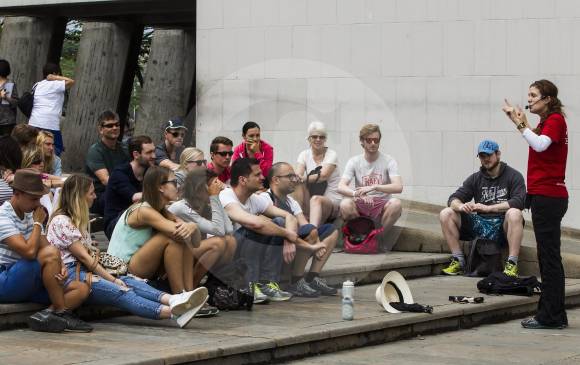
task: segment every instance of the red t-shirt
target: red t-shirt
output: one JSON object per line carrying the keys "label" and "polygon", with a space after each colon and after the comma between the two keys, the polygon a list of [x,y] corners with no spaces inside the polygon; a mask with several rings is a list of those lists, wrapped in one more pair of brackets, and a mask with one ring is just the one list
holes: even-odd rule
{"label": "red t-shirt", "polygon": [[568,192],[565,183],[565,176],[568,148],[568,139],[567,126],[564,117],[558,113],[553,113],[548,116],[545,121],[539,124],[540,134],[548,136],[552,141],[548,149],[542,152],[536,152],[530,146],[529,151],[527,178],[527,186],[529,194],[540,195],[551,197],[564,198],[568,198]]}
{"label": "red t-shirt", "polygon": [[[230,167],[228,167],[224,169],[224,171],[220,174],[218,175],[218,179],[224,183],[228,183],[231,177],[231,171]],[[214,166],[211,162],[207,164],[207,168],[215,172]]]}

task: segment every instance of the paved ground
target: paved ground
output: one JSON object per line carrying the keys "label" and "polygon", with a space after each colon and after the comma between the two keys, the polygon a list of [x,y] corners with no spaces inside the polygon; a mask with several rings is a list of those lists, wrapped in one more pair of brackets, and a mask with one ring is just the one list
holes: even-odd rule
{"label": "paved ground", "polygon": [[570,327],[565,330],[527,330],[522,328],[517,320],[491,325],[484,325],[476,328],[405,340],[388,344],[329,354],[286,363],[290,365],[332,365],[347,364],[351,365],[372,364],[386,364],[409,365],[413,364],[454,365],[516,364],[537,365],[541,364],[560,365],[580,364],[580,309],[573,309],[568,311]]}
{"label": "paved ground", "polygon": [[[477,279],[460,277],[431,277],[408,281],[415,299],[418,303],[434,305],[434,314],[409,313],[388,314],[373,300],[377,285],[358,286],[355,291],[355,321],[341,321],[341,305],[339,296],[316,299],[298,299],[288,302],[257,306],[253,312],[240,311],[223,313],[215,318],[193,320],[187,329],[179,329],[170,320],[161,321],[147,320],[129,316],[94,322],[95,332],[87,334],[48,334],[19,329],[0,332],[0,365],[19,364],[88,364],[92,365],[181,363],[237,354],[280,348],[297,344],[331,340],[336,343],[341,336],[378,331],[394,336],[398,334],[422,332],[421,328],[432,329],[442,325],[449,329],[457,328],[459,318],[484,318],[487,311],[510,311],[528,305],[535,306],[534,302],[537,298],[506,296],[486,296],[484,304],[457,304],[448,302],[448,295],[478,295],[475,285]],[[580,295],[580,280],[568,280],[566,293]],[[580,322],[572,318],[571,324]],[[449,350],[444,347],[442,353]]]}

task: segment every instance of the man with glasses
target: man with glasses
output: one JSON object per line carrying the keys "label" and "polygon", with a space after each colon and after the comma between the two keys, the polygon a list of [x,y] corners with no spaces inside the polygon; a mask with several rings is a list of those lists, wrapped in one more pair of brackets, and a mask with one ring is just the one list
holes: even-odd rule
{"label": "man with glasses", "polygon": [[233,143],[228,137],[218,136],[212,140],[210,147],[211,162],[207,166],[207,168],[214,171],[218,175],[218,179],[224,183],[228,184],[231,176],[230,162],[233,155]]}
{"label": "man with glasses", "polygon": [[266,301],[285,301],[291,298],[291,294],[281,290],[279,285],[283,256],[287,263],[293,261],[296,250],[295,243],[297,239],[297,221],[292,214],[273,205],[272,201],[255,193],[263,189],[263,182],[264,178],[258,160],[251,158],[240,158],[232,164],[231,187],[220,191],[219,198],[230,219],[234,222],[235,236],[237,243],[237,256],[243,258],[247,266],[246,279],[249,283],[250,290],[254,293],[254,303],[260,303]]}
{"label": "man with glasses", "polygon": [[175,170],[179,168],[179,163],[181,154],[185,148],[183,144],[187,129],[180,118],[174,118],[165,123],[164,128],[165,131],[164,136],[164,141],[155,147],[156,164],[160,166]]}
{"label": "man with glasses", "polygon": [[129,156],[125,146],[119,141],[120,129],[120,125],[119,116],[113,110],[105,110],[97,117],[100,140],[91,146],[88,151],[85,162],[85,173],[92,178],[97,198],[91,208],[91,213],[104,214],[104,197],[109,178],[114,168],[129,161]]}
{"label": "man with glasses", "polygon": [[[323,224],[317,227],[309,223],[297,201],[288,195],[294,192],[300,179],[290,164],[283,162],[277,162],[271,168],[267,178],[269,190],[260,194],[273,202],[275,206],[292,214],[297,220],[299,227],[297,232],[299,237],[296,241],[296,252],[292,267],[292,279],[289,291],[296,296],[307,297],[317,297],[321,295],[335,295],[337,290],[327,285],[326,281],[319,276],[322,269],[332,252],[337,242],[338,233],[334,224]],[[306,266],[311,257],[312,261],[308,275],[304,276]],[[291,262],[290,257],[284,254],[284,258],[287,263]]]}
{"label": "man with glasses", "polygon": [[110,239],[118,219],[125,210],[134,203],[141,200],[143,187],[142,186],[143,177],[147,169],[155,164],[155,147],[151,138],[147,136],[137,136],[132,138],[129,144],[129,152],[132,158],[131,162],[123,164],[114,169],[106,189],[105,200],[105,212],[104,217],[105,235]]}
{"label": "man with glasses", "polygon": [[[398,171],[398,165],[394,158],[379,151],[380,141],[382,136],[378,124],[365,124],[359,132],[359,139],[364,152],[363,154],[353,157],[348,161],[338,187],[338,191],[345,196],[340,205],[340,211],[342,218],[347,221],[363,215],[383,224],[385,234],[389,231],[401,215],[402,207],[400,200],[392,197],[391,195],[401,193],[403,189],[402,179]],[[386,251],[390,251],[395,242],[391,242],[381,248]],[[349,185],[354,178],[355,184],[355,190],[351,189]]]}
{"label": "man with glasses", "polygon": [[442,270],[443,275],[459,275],[464,273],[465,258],[458,240],[472,240],[476,238],[482,238],[494,240],[505,246],[506,238],[509,249],[509,255],[504,267],[504,273],[509,276],[518,277],[518,257],[523,235],[524,222],[522,212],[524,206],[526,191],[524,179],[521,173],[500,161],[501,152],[497,143],[491,140],[484,140],[479,144],[478,155],[481,165],[480,170],[470,175],[459,189],[451,195],[448,201],[448,207],[442,210],[440,214],[440,220],[442,231],[452,255],[452,259],[450,265]]}

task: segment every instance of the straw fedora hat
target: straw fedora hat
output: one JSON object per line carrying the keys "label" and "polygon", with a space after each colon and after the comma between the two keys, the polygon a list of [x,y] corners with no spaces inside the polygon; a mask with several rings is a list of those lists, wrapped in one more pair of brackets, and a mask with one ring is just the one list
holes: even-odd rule
{"label": "straw fedora hat", "polygon": [[414,302],[409,286],[403,276],[398,271],[390,271],[383,279],[381,285],[376,289],[375,296],[378,304],[384,308],[388,313],[399,313],[401,312],[394,308],[389,304],[392,302],[402,302],[408,304],[413,304]]}
{"label": "straw fedora hat", "polygon": [[47,194],[51,190],[44,185],[42,181],[41,174],[37,171],[33,169],[28,168],[26,169],[20,169],[15,172],[13,181],[12,186],[13,189],[21,191],[25,193],[33,195],[40,196]]}

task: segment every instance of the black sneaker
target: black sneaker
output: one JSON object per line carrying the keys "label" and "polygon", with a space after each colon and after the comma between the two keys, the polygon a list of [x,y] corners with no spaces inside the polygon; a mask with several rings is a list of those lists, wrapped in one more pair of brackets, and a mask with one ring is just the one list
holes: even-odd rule
{"label": "black sneaker", "polygon": [[29,317],[27,321],[29,328],[34,331],[44,332],[59,333],[64,331],[66,327],[66,322],[62,318],[58,316],[53,312],[48,309],[43,310],[38,312]]}
{"label": "black sneaker", "polygon": [[203,307],[199,309],[199,310],[195,315],[194,317],[200,318],[204,318],[216,316],[220,312],[219,309],[206,303]]}
{"label": "black sneaker", "polygon": [[329,286],[324,279],[317,276],[309,283],[307,284],[313,289],[319,291],[322,295],[329,296],[336,295],[337,293],[337,289]]}
{"label": "black sneaker", "polygon": [[319,297],[321,293],[313,288],[306,282],[304,278],[302,278],[296,282],[297,283],[292,284],[288,287],[288,291],[294,295],[300,297],[308,297],[310,298]]}
{"label": "black sneaker", "polygon": [[83,321],[70,311],[67,310],[59,313],[54,312],[54,314],[64,320],[65,324],[65,331],[72,332],[90,332],[94,329],[89,324]]}

